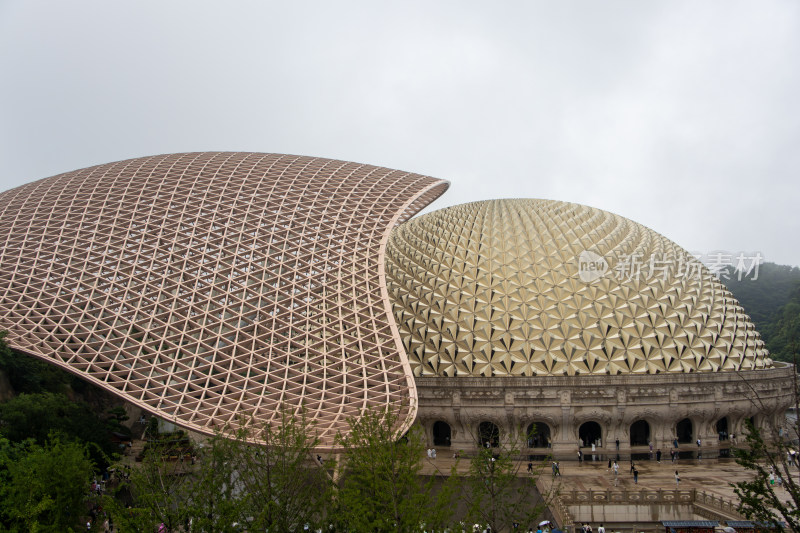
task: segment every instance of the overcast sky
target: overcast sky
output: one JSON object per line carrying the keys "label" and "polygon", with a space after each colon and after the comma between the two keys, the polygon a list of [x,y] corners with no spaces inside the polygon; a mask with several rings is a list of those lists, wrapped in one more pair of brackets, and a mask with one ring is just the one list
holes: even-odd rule
{"label": "overcast sky", "polygon": [[397,2],[393,8],[382,2],[111,2],[0,0],[0,190],[66,171],[133,157],[174,152],[217,150],[273,152],[330,157],[417,172],[451,181],[451,188],[435,207],[498,197],[548,198],[582,203],[617,213],[649,226],[691,251],[761,252],[767,261],[800,265],[800,1],[709,2]]}

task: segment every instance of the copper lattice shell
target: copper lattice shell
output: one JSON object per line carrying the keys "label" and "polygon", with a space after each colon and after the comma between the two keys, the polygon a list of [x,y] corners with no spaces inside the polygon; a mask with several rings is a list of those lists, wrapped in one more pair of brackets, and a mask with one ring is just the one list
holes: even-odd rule
{"label": "copper lattice shell", "polygon": [[250,415],[258,423],[270,421],[280,406],[302,407],[317,424],[322,445],[331,446],[336,431],[346,429],[346,419],[374,406],[403,405],[402,419],[406,428],[416,414],[416,390],[390,311],[383,270],[384,251],[391,228],[404,221],[445,191],[448,183],[433,178],[372,166],[326,159],[258,153],[189,153],[141,158],[69,172],[7,191],[0,195],[0,329],[8,329],[11,347],[61,366],[172,422],[207,434]]}

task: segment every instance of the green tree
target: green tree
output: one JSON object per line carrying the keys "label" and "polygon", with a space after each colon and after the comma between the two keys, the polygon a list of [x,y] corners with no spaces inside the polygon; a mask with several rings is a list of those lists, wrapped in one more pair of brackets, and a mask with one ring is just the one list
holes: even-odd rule
{"label": "green tree", "polygon": [[[251,529],[274,531],[302,531],[305,525],[313,526],[320,524],[327,508],[331,481],[328,472],[314,459],[313,450],[319,443],[313,424],[303,414],[282,409],[275,423],[266,426],[259,436],[247,431],[241,431],[237,433],[238,453],[238,478],[243,493],[248,495],[247,506]],[[254,444],[247,443],[252,439]]]}
{"label": "green tree", "polygon": [[455,468],[442,487],[437,489],[435,477],[425,479],[420,475],[425,444],[422,429],[416,426],[400,439],[397,435],[398,418],[395,411],[367,411],[360,418],[350,420],[350,434],[338,437],[338,441],[344,450],[341,479],[336,497],[336,507],[332,517],[342,531],[365,532],[402,532],[419,531],[421,523],[438,530],[448,524],[452,517],[454,488],[456,481]]}
{"label": "green tree", "polygon": [[771,320],[775,312],[789,301],[800,284],[800,268],[772,263],[764,263],[759,266],[758,273],[758,278],[754,280],[755,271],[751,272],[749,276],[742,275],[740,280],[739,275],[731,266],[721,271],[721,280],[734,295],[752,318],[760,332]]}
{"label": "green tree", "polygon": [[743,306],[761,335],[773,359],[784,361],[791,361],[790,343],[792,338],[800,335],[800,268],[788,266],[765,263],[759,267],[757,279],[753,279],[755,271],[739,280],[739,274],[730,267],[721,271],[721,279]]}
{"label": "green tree", "polygon": [[[324,469],[312,459],[312,449],[319,443],[314,436],[313,427],[302,414],[282,412],[278,421],[259,434],[251,429],[225,430],[194,447],[195,456],[186,457],[187,444],[164,433],[152,440],[141,463],[132,469],[130,480],[107,503],[107,507],[112,508],[122,531],[139,531],[151,529],[159,523],[164,523],[168,531],[186,530],[224,532],[238,531],[245,523],[249,530],[290,532],[303,530],[305,524],[318,524],[327,509],[325,499],[330,493],[330,480]],[[129,498],[132,504],[130,508],[125,507]],[[243,429],[251,424],[242,424]]]}
{"label": "green tree", "polygon": [[5,340],[7,331],[0,331],[0,369],[6,374],[12,387],[16,393],[64,392],[79,385],[80,380],[61,369],[31,356],[17,352],[9,348]]}
{"label": "green tree", "polygon": [[799,286],[791,300],[780,308],[772,315],[771,319],[762,332],[771,355],[773,359],[784,361],[792,361],[794,353],[793,348],[794,339],[800,337],[800,288]]}
{"label": "green tree", "polygon": [[[477,439],[477,453],[470,461],[468,474],[464,480],[462,496],[467,507],[467,519],[470,523],[474,522],[489,525],[493,531],[511,530],[512,525],[515,521],[525,527],[537,524],[555,493],[539,494],[535,481],[543,472],[546,462],[538,461],[532,465],[532,471],[521,475],[522,461],[520,439],[508,436],[504,438],[496,435]],[[488,440],[490,447],[485,445]]]}
{"label": "green tree", "polygon": [[[734,490],[739,498],[738,510],[749,519],[766,523],[785,522],[790,530],[797,531],[800,526],[800,486],[794,477],[786,453],[789,449],[777,433],[773,432],[766,439],[763,432],[753,426],[748,420],[745,445],[734,450],[736,462],[753,473],[753,479],[734,483]],[[776,475],[782,478],[780,483],[776,483]]]}
{"label": "green tree", "polygon": [[30,440],[22,443],[13,443],[6,439],[0,439],[0,508],[4,528],[13,531],[20,530],[50,532],[61,532],[82,529],[88,507],[87,496],[94,472],[94,465],[89,456],[86,445],[61,440],[57,435],[42,446]]}
{"label": "green tree", "polygon": [[[789,452],[794,449],[793,442],[800,440],[800,390],[798,386],[797,374],[794,374],[794,398],[795,418],[789,427],[768,427],[764,429],[755,427],[748,419],[746,426],[744,446],[734,449],[733,453],[737,463],[754,474],[752,479],[731,484],[739,499],[738,510],[749,519],[767,523],[776,523],[783,520],[791,530],[800,532],[800,483],[793,475],[795,466],[790,463],[800,461],[800,454],[793,459]],[[791,339],[791,349],[793,364],[797,365],[797,345],[796,336]],[[760,399],[755,391],[751,391],[755,403],[760,406]]]}
{"label": "green tree", "polygon": [[89,448],[93,461],[101,466],[107,465],[109,457],[117,451],[115,445],[111,442],[107,424],[87,404],[70,400],[64,394],[46,393],[22,394],[0,405],[0,429],[5,437],[14,442],[21,442],[30,438],[42,446],[53,432],[64,435],[67,440],[75,439],[90,444]]}
{"label": "green tree", "polygon": [[[105,507],[111,510],[120,531],[150,531],[158,524],[164,523],[168,531],[176,531],[181,527],[189,523],[191,517],[190,508],[193,492],[192,478],[194,470],[191,460],[181,459],[186,447],[185,441],[178,439],[163,439],[148,442],[142,461],[131,469],[129,479],[117,488],[113,497],[105,497]],[[116,468],[121,471],[125,468],[120,465]],[[129,499],[130,506],[125,505]]]}

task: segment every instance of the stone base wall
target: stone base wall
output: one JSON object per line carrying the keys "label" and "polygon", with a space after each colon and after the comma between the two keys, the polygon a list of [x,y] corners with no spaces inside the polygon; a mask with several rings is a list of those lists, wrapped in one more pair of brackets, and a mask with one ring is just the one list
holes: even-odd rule
{"label": "stone base wall", "polygon": [[[701,449],[721,447],[717,422],[724,418],[727,423],[727,434],[743,438],[744,422],[751,417],[761,429],[778,428],[783,422],[784,411],[793,403],[793,366],[776,362],[772,369],[732,372],[610,376],[492,377],[417,377],[416,382],[419,398],[418,422],[425,428],[430,446],[467,452],[479,446],[479,425],[489,421],[499,428],[501,440],[514,439],[523,448],[521,453],[540,455],[552,453],[556,457],[577,459],[578,450],[591,455],[590,443],[579,441],[583,423],[594,422],[600,427],[600,438],[596,443],[595,454],[617,454],[615,440],[619,439],[619,454],[643,451],[631,446],[631,426],[638,421],[646,421],[654,450],[660,448],[667,456],[677,434],[678,423],[685,419],[691,420],[691,437],[685,445],[696,449],[696,440],[701,439]],[[531,423],[549,431],[549,445],[529,448],[526,436]],[[435,422],[445,422],[449,430],[449,447],[434,438]]]}

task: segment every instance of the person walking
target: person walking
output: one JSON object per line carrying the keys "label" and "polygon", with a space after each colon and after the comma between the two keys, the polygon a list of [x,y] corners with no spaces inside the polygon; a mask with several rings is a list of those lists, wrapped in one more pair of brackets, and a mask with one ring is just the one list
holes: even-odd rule
{"label": "person walking", "polygon": [[634,469],[633,473],[634,481],[635,484],[638,484],[638,479],[639,473],[638,469]]}
{"label": "person walking", "polygon": [[679,488],[680,479],[678,471],[676,469],[675,474],[676,488]]}
{"label": "person walking", "polygon": [[659,447],[659,449],[657,449],[656,454],[657,463],[659,463],[660,465],[662,454],[662,452]]}

